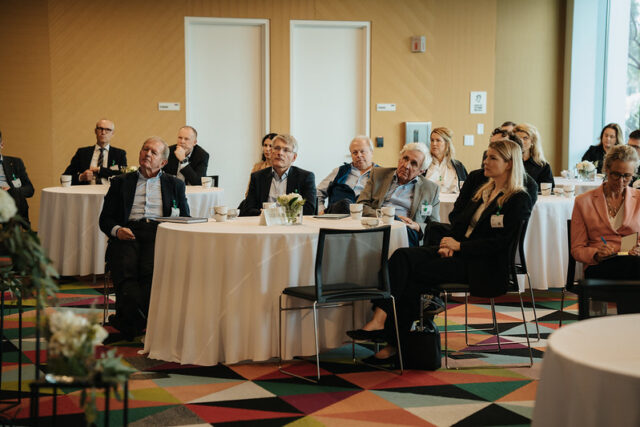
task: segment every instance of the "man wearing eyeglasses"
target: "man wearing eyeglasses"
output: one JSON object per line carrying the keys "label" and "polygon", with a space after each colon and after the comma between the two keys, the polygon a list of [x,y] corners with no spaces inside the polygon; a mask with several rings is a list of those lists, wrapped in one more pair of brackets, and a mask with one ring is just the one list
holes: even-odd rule
{"label": "man wearing eyeglasses", "polygon": [[303,215],[312,215],[316,213],[316,194],[315,177],[313,173],[290,165],[297,159],[298,143],[294,137],[286,134],[276,136],[273,140],[271,159],[272,166],[251,174],[249,188],[246,199],[241,205],[240,216],[259,216],[263,202],[276,202],[277,197],[291,193],[299,193],[305,201],[303,208]]}
{"label": "man wearing eyeglasses", "polygon": [[127,167],[126,152],[123,150],[109,145],[114,133],[115,127],[113,122],[106,119],[102,119],[96,123],[95,131],[96,137],[96,144],[92,146],[79,148],[73,157],[70,164],[66,169],[63,174],[72,176],[72,185],[96,183],[94,184],[99,184],[106,180],[111,176],[119,175],[121,167]]}

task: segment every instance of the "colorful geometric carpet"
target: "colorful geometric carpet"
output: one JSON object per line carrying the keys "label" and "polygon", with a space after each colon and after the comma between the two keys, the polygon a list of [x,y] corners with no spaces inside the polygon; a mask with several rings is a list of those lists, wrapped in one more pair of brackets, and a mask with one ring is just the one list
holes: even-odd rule
{"label": "colorful geometric carpet", "polygon": [[[535,327],[530,303],[525,303],[529,332],[532,336],[534,364],[531,368],[505,368],[425,371],[407,370],[403,375],[377,370],[351,361],[351,345],[346,341],[343,347],[324,353],[321,358],[322,380],[318,385],[280,374],[275,363],[255,363],[201,367],[153,360],[137,353],[144,346],[138,341],[127,344],[112,328],[107,347],[116,349],[137,372],[131,377],[128,419],[132,426],[224,425],[279,426],[346,426],[397,425],[451,426],[530,425],[540,365],[548,335],[559,326],[560,291],[536,291],[536,305],[540,326],[541,341],[535,341]],[[22,396],[20,405],[4,410],[0,415],[4,424],[29,425],[29,382],[34,378],[35,342],[35,314],[33,301],[25,301],[23,350],[20,356],[17,347],[18,312],[9,301],[4,314],[2,377],[2,400]],[[103,299],[100,286],[93,286],[89,280],[62,285],[58,296],[60,305],[79,313],[88,313],[93,303],[99,309]],[[503,346],[501,353],[483,352],[471,356],[457,355],[451,363],[455,366],[521,364],[528,362],[528,352],[522,343]],[[501,332],[508,340],[516,341],[524,339],[524,328],[518,322],[520,311],[517,295],[498,299],[497,316]],[[84,425],[84,417],[80,404],[80,390],[75,389],[56,396],[58,426]],[[449,347],[455,351],[467,348],[464,337],[464,303],[449,306]],[[492,312],[486,301],[474,300],[469,309],[470,322],[489,324]],[[49,394],[39,400],[39,425],[52,425],[53,398]],[[315,373],[315,363],[306,359],[287,363],[291,371],[310,376]],[[111,398],[109,426],[122,425],[122,403]],[[577,302],[569,293],[565,305],[565,320],[576,319]],[[470,330],[470,344],[496,341],[486,332]],[[22,358],[22,393],[18,393],[18,357]],[[357,355],[366,357],[372,354],[370,347],[357,345]],[[98,393],[97,404],[99,411],[105,408],[105,395]],[[99,412],[97,423],[104,426],[103,412]],[[436,320],[442,330],[444,320],[441,314]]]}

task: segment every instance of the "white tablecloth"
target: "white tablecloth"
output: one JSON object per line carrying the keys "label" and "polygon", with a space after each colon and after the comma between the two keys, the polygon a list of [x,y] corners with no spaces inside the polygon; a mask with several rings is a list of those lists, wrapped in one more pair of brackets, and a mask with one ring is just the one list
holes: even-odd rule
{"label": "white tablecloth", "polygon": [[[43,245],[59,274],[64,275],[104,274],[104,257],[108,238],[99,229],[99,217],[108,185],[84,185],[68,187],[52,187],[43,189],[40,206],[40,216],[38,228],[38,234]],[[217,188],[206,189],[199,186],[186,186],[186,193],[192,216],[208,217],[210,207],[223,203],[224,190]]]}
{"label": "white tablecloth", "polygon": [[[259,226],[257,217],[241,218],[223,223],[212,222],[199,224],[161,224],[157,231],[153,282],[144,351],[152,358],[188,364],[213,365],[219,362],[233,363],[245,360],[267,360],[277,355],[278,298],[285,287],[295,285],[313,285],[315,259],[319,228],[362,228],[359,222],[348,218],[340,220],[323,220],[305,216],[301,226]],[[313,324],[311,311],[289,311],[286,316],[287,356],[314,354]],[[350,308],[321,309],[319,324],[321,347],[337,346],[346,339],[345,332],[351,325]],[[409,245],[404,224],[395,221],[391,232],[390,254],[397,248]],[[359,305],[356,315],[357,326],[362,325],[370,312],[368,303]]]}
{"label": "white tablecloth", "polygon": [[575,195],[579,195],[596,188],[602,184],[602,179],[597,178],[593,181],[583,181],[576,179],[569,179],[561,177],[554,177],[554,181],[556,186],[562,187],[567,184],[571,184],[575,185]]}
{"label": "white tablecloth", "polygon": [[640,314],[631,314],[590,319],[563,327],[550,336],[544,356],[533,416],[533,426],[591,427],[608,426],[625,427],[640,427],[640,342],[637,338],[640,327]]}
{"label": "white tablecloth", "polygon": [[[563,287],[566,281],[566,273],[568,265],[567,227],[566,222],[571,216],[573,208],[574,198],[569,198],[551,195],[552,196],[538,196],[531,215],[525,237],[525,255],[532,286],[535,289],[547,289],[551,287]],[[440,199],[440,222],[449,222],[448,218],[458,194],[441,194]]]}

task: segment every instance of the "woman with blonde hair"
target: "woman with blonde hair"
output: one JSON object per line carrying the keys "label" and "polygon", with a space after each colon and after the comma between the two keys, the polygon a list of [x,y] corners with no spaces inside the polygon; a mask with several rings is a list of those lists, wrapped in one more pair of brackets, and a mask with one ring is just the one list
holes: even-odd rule
{"label": "woman with blonde hair", "polygon": [[527,173],[535,180],[539,188],[541,183],[551,183],[553,187],[555,184],[552,172],[549,164],[546,160],[544,156],[539,133],[536,127],[530,124],[524,123],[517,125],[514,129],[514,134],[521,139],[523,146],[523,156],[524,167]]}
{"label": "woman with blonde hair", "polygon": [[596,167],[598,173],[601,173],[603,168],[604,158],[611,148],[618,145],[623,145],[622,132],[620,126],[616,123],[608,123],[602,130],[599,139],[600,143],[594,146],[590,146],[581,159],[592,162]]}
{"label": "woman with blonde hair", "polygon": [[[420,307],[419,294],[438,294],[437,285],[444,283],[468,283],[472,296],[493,297],[505,294],[509,280],[509,248],[516,238],[523,221],[529,218],[531,210],[531,200],[523,186],[523,172],[521,148],[517,143],[506,139],[490,142],[487,156],[483,163],[484,174],[489,180],[474,190],[474,196],[454,222],[450,236],[442,238],[438,246],[397,249],[389,261],[391,292],[396,300],[398,329],[407,332],[412,322],[419,317]],[[389,300],[375,300],[373,317],[362,329],[349,331],[348,335],[355,339],[385,338],[390,344],[395,342],[392,318],[392,306]],[[367,359],[367,363],[383,365],[396,362],[396,347],[388,346]]]}
{"label": "woman with blonde hair", "polygon": [[460,181],[464,181],[467,176],[467,171],[462,163],[455,159],[455,150],[452,142],[453,132],[449,129],[445,127],[439,127],[432,130],[430,137],[430,149],[431,161],[425,173],[426,178],[438,184],[441,188],[441,192],[448,193],[460,191]]}

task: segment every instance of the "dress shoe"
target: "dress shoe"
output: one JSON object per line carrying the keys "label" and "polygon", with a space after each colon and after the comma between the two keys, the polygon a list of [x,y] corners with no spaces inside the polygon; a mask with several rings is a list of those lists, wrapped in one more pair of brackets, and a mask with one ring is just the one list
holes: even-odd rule
{"label": "dress shoe", "polygon": [[397,353],[396,353],[386,358],[377,358],[373,355],[361,360],[362,363],[374,366],[389,366],[394,367],[399,365],[399,358]]}
{"label": "dress shoe", "polygon": [[133,341],[137,335],[135,331],[131,328],[120,318],[113,314],[108,317],[108,321],[109,325],[113,327],[119,331],[123,336],[126,341]]}
{"label": "dress shoe", "polygon": [[385,340],[385,333],[384,329],[374,330],[370,331],[362,329],[358,329],[356,330],[350,330],[345,333],[354,340],[373,341]]}

